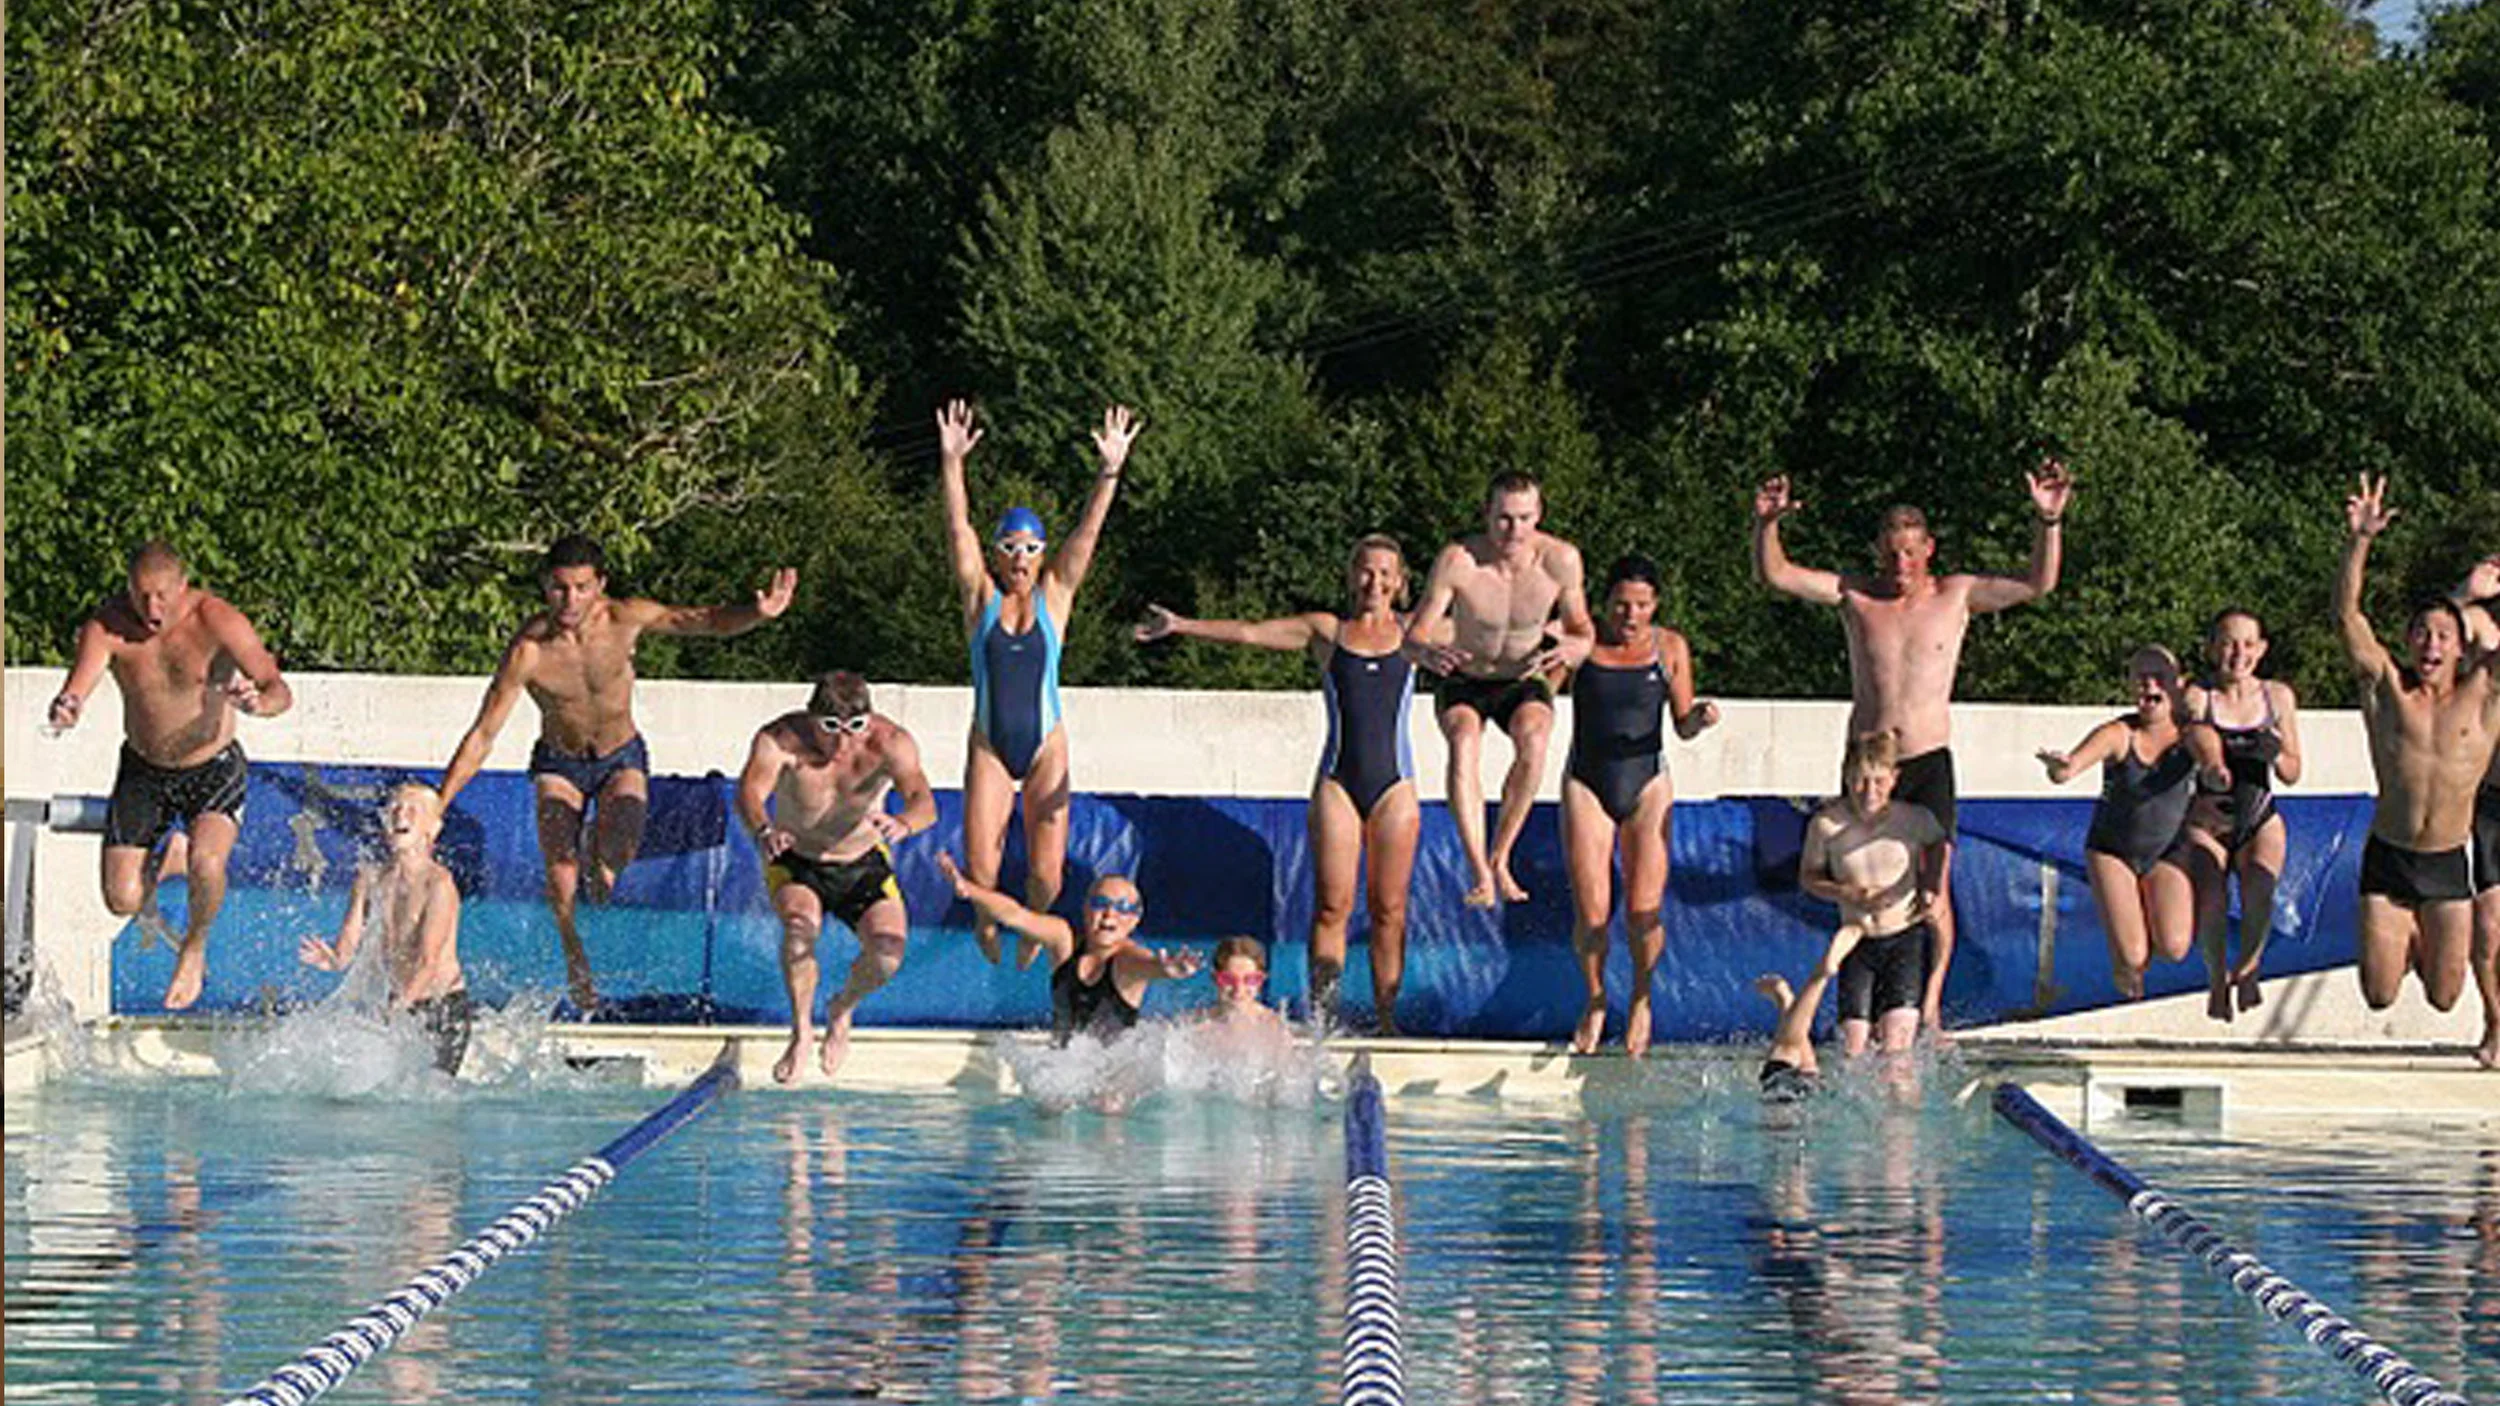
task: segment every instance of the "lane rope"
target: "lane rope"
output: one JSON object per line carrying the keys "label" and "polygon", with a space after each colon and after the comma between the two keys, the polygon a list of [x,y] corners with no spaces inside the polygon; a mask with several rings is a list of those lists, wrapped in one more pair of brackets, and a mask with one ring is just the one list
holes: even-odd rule
{"label": "lane rope", "polygon": [[1349,1074],[1345,1114],[1346,1193],[1346,1297],[1341,1396],[1343,1406],[1405,1406],[1400,1304],[1400,1264],[1394,1207],[1387,1172],[1383,1095],[1366,1055],[1358,1055]]}

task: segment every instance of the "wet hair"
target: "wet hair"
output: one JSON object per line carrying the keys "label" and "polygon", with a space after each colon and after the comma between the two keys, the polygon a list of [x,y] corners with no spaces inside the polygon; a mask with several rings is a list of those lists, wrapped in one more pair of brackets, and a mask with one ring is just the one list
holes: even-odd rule
{"label": "wet hair", "polygon": [[127,572],[128,577],[134,580],[141,576],[169,570],[187,580],[187,568],[183,559],[172,546],[160,539],[151,539],[141,544],[130,557]]}
{"label": "wet hair", "polygon": [[1599,600],[1609,597],[1617,586],[1630,582],[1646,583],[1654,592],[1662,594],[1658,565],[1647,556],[1636,553],[1629,553],[1617,559],[1609,568]]}
{"label": "wet hair", "polygon": [[438,820],[444,816],[445,809],[439,787],[432,783],[419,779],[411,778],[400,781],[390,788],[389,797],[394,800],[406,793],[421,793],[432,802],[432,809]]}
{"label": "wet hair", "polygon": [[1248,936],[1237,935],[1227,937],[1218,942],[1211,957],[1210,966],[1219,971],[1233,958],[1240,957],[1249,959],[1261,973],[1269,971],[1267,952],[1263,942]]}
{"label": "wet hair", "polygon": [[2408,613],[2406,619],[2407,634],[2427,616],[2433,614],[2445,614],[2454,622],[2460,640],[2469,640],[2471,636],[2461,607],[2447,595],[2430,595],[2418,599]]}
{"label": "wet hair", "polygon": [[556,570],[569,567],[588,566],[603,577],[607,575],[604,553],[599,544],[588,536],[580,534],[567,534],[558,538],[548,547],[542,567],[543,572],[550,575]]}
{"label": "wet hair", "polygon": [[1543,497],[1541,484],[1535,476],[1521,471],[1507,471],[1497,475],[1489,482],[1485,503],[1489,506],[1503,496],[1523,492],[1535,493],[1542,505]]}
{"label": "wet hair", "polygon": [[872,708],[870,687],[861,675],[853,671],[837,670],[816,675],[806,707],[808,714],[827,717],[849,717],[868,713]]}
{"label": "wet hair", "polygon": [[1849,740],[1844,755],[1842,772],[1844,780],[1869,768],[1896,770],[1899,762],[1899,736],[1897,730],[1885,729],[1878,731],[1853,735]]}

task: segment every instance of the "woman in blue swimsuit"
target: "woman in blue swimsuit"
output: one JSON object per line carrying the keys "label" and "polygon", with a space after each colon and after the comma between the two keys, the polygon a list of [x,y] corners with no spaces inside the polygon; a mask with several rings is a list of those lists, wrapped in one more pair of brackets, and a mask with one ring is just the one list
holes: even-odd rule
{"label": "woman in blue swimsuit", "polygon": [[[960,592],[969,644],[974,703],[963,787],[966,870],[975,882],[988,887],[997,881],[1008,823],[1021,787],[1024,798],[1028,864],[1025,901],[1035,910],[1048,911],[1063,884],[1071,790],[1068,745],[1060,715],[1059,672],[1063,628],[1091,563],[1138,423],[1126,407],[1113,406],[1093,435],[1102,465],[1077,527],[1054,554],[1048,552],[1042,520],[1029,508],[1010,508],[1000,519],[987,561],[970,516],[964,464],[981,437],[968,403],[955,400],[937,412],[950,559]],[[985,957],[1000,960],[998,924],[983,913],[974,928]],[[1028,965],[1038,950],[1030,940],[1020,943],[1019,963]]]}
{"label": "woman in blue swimsuit", "polygon": [[1689,740],[1719,720],[1716,705],[1695,700],[1690,647],[1680,632],[1653,624],[1659,599],[1658,568],[1645,557],[1626,556],[1609,572],[1595,648],[1572,676],[1572,740],[1562,794],[1562,836],[1575,904],[1574,949],[1588,989],[1587,1005],[1572,1042],[1575,1053],[1593,1053],[1602,1039],[1609,1006],[1604,974],[1613,904],[1613,869],[1619,852],[1623,871],[1627,937],[1634,965],[1625,1032],[1625,1052],[1638,1058],[1650,1044],[1652,976],[1663,951],[1663,904],[1668,876],[1673,786],[1662,757],[1664,722],[1670,708],[1677,736]]}
{"label": "woman in blue swimsuit", "polygon": [[1368,847],[1371,972],[1378,1025],[1382,1034],[1396,1034],[1395,1008],[1402,980],[1407,901],[1421,823],[1409,729],[1414,683],[1412,664],[1404,654],[1405,624],[1398,608],[1407,586],[1405,561],[1395,538],[1374,534],[1356,542],[1349,567],[1350,614],[1311,612],[1257,622],[1187,619],[1155,605],[1136,633],[1140,642],[1179,636],[1308,653],[1320,667],[1330,729],[1307,811],[1315,869],[1315,899],[1310,939],[1314,1018],[1333,1022],[1344,962],[1358,870]]}
{"label": "woman in blue swimsuit", "polygon": [[2143,997],[2145,973],[2155,953],[2172,962],[2186,959],[2196,943],[2198,892],[2195,875],[2208,866],[2185,837],[2186,818],[2197,789],[2197,765],[2186,735],[2179,663],[2167,648],[2145,645],[2130,658],[2129,675],[2136,711],[2096,726],[2071,753],[2038,752],[2050,781],[2061,786],[2097,764],[2104,782],[2085,841],[2087,870],[2110,953],[2114,985],[2121,997],[2131,1000]]}
{"label": "woman in blue swimsuit", "polygon": [[[2209,1016],[2224,1021],[2261,1004],[2260,969],[2270,932],[2274,897],[2287,853],[2287,830],[2274,802],[2273,783],[2296,783],[2303,771],[2296,696],[2290,686],[2258,675],[2269,645],[2261,623],[2251,611],[2235,608],[2217,614],[2208,634],[2207,653],[2214,672],[2209,686],[2187,690],[2186,704],[2205,763],[2228,770],[2229,786],[2202,800],[2191,812],[2189,834],[2206,860],[2199,875],[2200,933],[2209,975]],[[2228,960],[2227,884],[2236,876],[2240,895],[2240,956],[2236,964]]]}

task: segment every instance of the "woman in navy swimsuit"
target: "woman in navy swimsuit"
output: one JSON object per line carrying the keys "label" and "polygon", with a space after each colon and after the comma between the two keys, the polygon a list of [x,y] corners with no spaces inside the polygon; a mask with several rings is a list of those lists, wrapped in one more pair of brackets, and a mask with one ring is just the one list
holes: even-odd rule
{"label": "woman in navy swimsuit", "polygon": [[[2303,770],[2296,697],[2290,686],[2258,676],[2269,642],[2255,614],[2234,607],[2215,617],[2206,643],[2213,672],[2211,685],[2187,690],[2186,703],[2205,765],[2228,770],[2228,786],[2201,800],[2191,813],[2189,836],[2205,859],[2198,876],[2200,905],[2199,932],[2209,974],[2209,1016],[2226,1022],[2240,1011],[2261,1005],[2259,973],[2270,932],[2274,897],[2287,852],[2286,826],[2274,803],[2273,782],[2296,783]],[[2228,961],[2227,884],[2236,875],[2241,907],[2239,960]]]}
{"label": "woman in navy swimsuit", "polygon": [[2087,869],[2110,952],[2114,984],[2122,998],[2142,998],[2145,974],[2155,951],[2168,961],[2185,960],[2196,943],[2198,893],[2193,873],[2204,866],[2182,836],[2196,788],[2196,761],[2186,738],[2180,669],[2176,658],[2165,647],[2145,646],[2130,657],[2129,676],[2136,700],[2136,711],[2096,726],[2071,753],[2038,752],[2051,782],[2063,785],[2096,764],[2101,767],[2103,785],[2085,842]]}
{"label": "woman in navy swimsuit", "polygon": [[1676,734],[1688,741],[1719,719],[1715,704],[1695,700],[1689,644],[1679,632],[1653,624],[1659,596],[1657,567],[1644,557],[1626,556],[1611,569],[1597,626],[1599,642],[1572,678],[1572,742],[1562,790],[1562,835],[1575,905],[1574,949],[1587,986],[1587,1004],[1572,1043],[1576,1053],[1591,1053],[1601,1042],[1609,1006],[1604,974],[1613,901],[1613,869],[1619,850],[1623,872],[1627,936],[1633,967],[1625,1030],[1625,1052],[1638,1058],[1649,1045],[1651,981],[1663,949],[1663,903],[1668,876],[1673,787],[1662,758],[1664,717],[1671,707]]}
{"label": "woman in navy swimsuit", "polygon": [[1414,669],[1403,653],[1405,624],[1398,608],[1408,586],[1405,562],[1395,538],[1374,534],[1355,543],[1347,576],[1353,609],[1344,615],[1316,611],[1257,622],[1188,619],[1153,605],[1136,633],[1140,642],[1178,636],[1308,653],[1320,667],[1329,728],[1307,812],[1316,875],[1311,942],[1313,1015],[1322,1022],[1334,1021],[1358,871],[1367,848],[1370,861],[1368,896],[1372,985],[1379,1033],[1396,1034],[1395,1008],[1402,980],[1407,901],[1421,823],[1409,729]]}
{"label": "woman in navy swimsuit", "polygon": [[[957,400],[939,410],[940,458],[951,564],[961,597],[975,699],[963,784],[965,867],[983,887],[996,884],[1007,827],[1020,791],[1024,798],[1028,864],[1025,899],[1034,910],[1048,911],[1063,885],[1071,790],[1068,741],[1060,720],[1059,667],[1062,639],[1076,593],[1088,573],[1138,423],[1126,407],[1113,406],[1094,435],[1101,467],[1077,525],[1054,554],[1048,551],[1042,519],[1029,508],[1013,506],[999,520],[987,562],[971,519],[964,464],[981,437],[969,405]],[[986,958],[1000,960],[998,924],[981,915],[974,931]],[[1038,950],[1030,939],[1020,943],[1019,964],[1028,966]]]}

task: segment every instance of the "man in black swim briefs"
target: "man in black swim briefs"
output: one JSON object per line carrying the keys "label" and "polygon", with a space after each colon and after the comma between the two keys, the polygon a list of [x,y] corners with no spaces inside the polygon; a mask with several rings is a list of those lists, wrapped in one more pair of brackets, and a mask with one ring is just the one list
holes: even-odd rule
{"label": "man in black swim briefs", "polygon": [[2345,507],[2350,539],[2336,581],[2337,620],[2348,659],[2362,683],[2361,709],[2379,791],[2361,864],[2358,972],[2365,1001],[2375,1010],[2392,1005],[2409,970],[2435,1010],[2449,1011],[2460,997],[2470,971],[2475,880],[2471,851],[2477,793],[2500,735],[2500,691],[2486,659],[2468,653],[2466,621],[2454,601],[2437,597],[2416,607],[2406,625],[2407,662],[2399,664],[2381,643],[2360,607],[2369,546],[2397,515],[2385,505],[2386,479],[2365,476]]}
{"label": "man in black swim briefs", "polygon": [[2035,525],[2029,570],[2021,577],[1931,572],[1936,545],[1923,512],[1911,506],[1889,509],[1875,539],[1877,566],[1872,575],[1856,576],[1798,566],[1787,557],[1780,537],[1780,520],[1801,508],[1784,476],[1768,480],[1756,491],[1752,546],[1757,574],[1772,590],[1840,610],[1848,642],[1854,699],[1848,730],[1853,737],[1889,730],[1900,740],[1894,799],[1923,807],[1942,825],[1948,838],[1945,898],[1934,909],[1936,949],[1920,1012],[1928,1029],[1942,1032],[1941,999],[1955,934],[1949,887],[1950,840],[1958,824],[1957,789],[1951,747],[1950,703],[1961,649],[1971,617],[2037,600],[2056,588],[2062,559],[2062,522],[2073,487],[2061,462],[2048,458],[2027,478]]}
{"label": "man in black swim briefs", "polygon": [[[847,1053],[853,1013],[860,1002],[890,979],[902,963],[909,916],[891,867],[890,844],[935,825],[938,811],[915,738],[899,724],[873,711],[868,684],[856,673],[836,672],[818,677],[804,709],[778,717],[757,731],[738,785],[737,807],[764,864],[771,900],[782,925],[781,961],[792,1006],[793,1036],[772,1072],[777,1083],[793,1082],[813,1030],[818,973],[816,949],[825,917],[831,916],[856,932],[861,949],[845,985],[828,1004],[818,1062],[825,1076],[834,1076]],[[889,788],[904,801],[900,814],[891,814],[881,804]]]}

